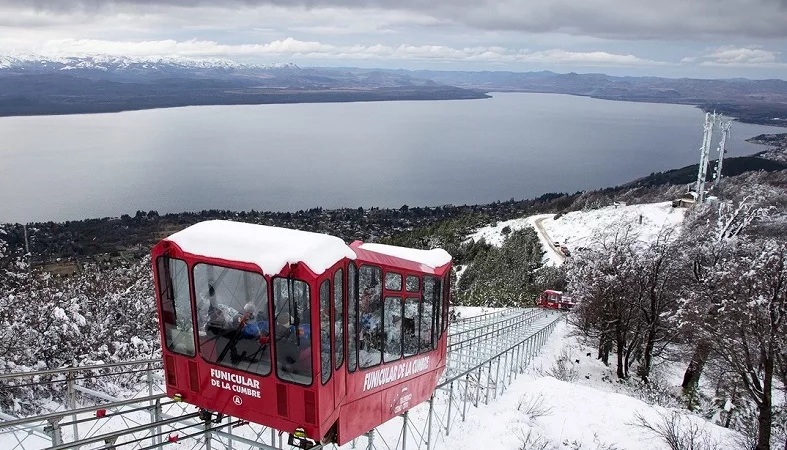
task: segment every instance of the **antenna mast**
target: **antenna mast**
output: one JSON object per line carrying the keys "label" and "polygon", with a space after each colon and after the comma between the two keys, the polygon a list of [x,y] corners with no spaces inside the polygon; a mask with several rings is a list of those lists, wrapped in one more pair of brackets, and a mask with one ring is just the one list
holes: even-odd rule
{"label": "antenna mast", "polygon": [[726,143],[730,135],[730,131],[732,123],[733,122],[729,121],[725,123],[721,123],[721,127],[722,135],[720,143],[718,149],[719,154],[718,161],[714,178],[715,180],[714,187],[720,185],[722,177],[722,171],[724,156],[726,152]]}
{"label": "antenna mast", "polygon": [[716,113],[711,114],[706,112],[704,128],[703,142],[700,151],[700,159],[696,189],[698,203],[702,203],[704,201],[706,180],[709,161],[710,149],[714,125],[717,119]]}

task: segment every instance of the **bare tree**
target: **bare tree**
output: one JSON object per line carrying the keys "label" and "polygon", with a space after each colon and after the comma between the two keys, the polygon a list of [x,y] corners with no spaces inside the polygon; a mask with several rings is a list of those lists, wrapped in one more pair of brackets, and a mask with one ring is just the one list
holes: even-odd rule
{"label": "bare tree", "polygon": [[758,429],[757,450],[770,449],[771,430],[773,419],[773,383],[777,368],[777,363],[786,343],[787,326],[784,317],[787,312],[787,244],[769,240],[764,242],[739,242],[736,246],[731,257],[721,262],[717,270],[707,277],[720,288],[712,293],[718,306],[715,311],[716,326],[708,331],[708,341],[712,349],[736,375],[748,396],[757,405]]}

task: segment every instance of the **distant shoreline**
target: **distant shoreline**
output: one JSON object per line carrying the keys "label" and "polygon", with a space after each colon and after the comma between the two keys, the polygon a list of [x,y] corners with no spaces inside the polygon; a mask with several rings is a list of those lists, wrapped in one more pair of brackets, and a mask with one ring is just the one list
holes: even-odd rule
{"label": "distant shoreline", "polygon": [[[292,104],[349,103],[371,102],[410,101],[473,100],[491,98],[490,93],[519,93],[567,95],[612,101],[693,106],[707,112],[715,111],[728,116],[741,123],[787,128],[787,120],[762,118],[768,108],[757,105],[721,105],[717,108],[709,105],[685,101],[671,101],[653,98],[600,96],[587,94],[523,89],[484,89],[446,86],[440,86],[433,88],[386,88],[363,90],[344,89],[340,90],[266,90],[250,94],[246,92],[238,94],[228,93],[224,96],[206,95],[205,99],[180,99],[147,97],[120,99],[115,103],[98,102],[70,103],[64,104],[56,102],[12,106],[13,99],[8,96],[0,99],[0,117],[28,117],[116,113],[197,106],[246,106]],[[754,113],[740,113],[743,108],[755,109]]]}
{"label": "distant shoreline", "polygon": [[20,98],[16,103],[13,96],[0,97],[0,117],[25,117],[113,113],[194,106],[239,106],[286,104],[349,103],[368,102],[399,101],[470,100],[492,98],[489,94],[478,90],[441,86],[437,87],[382,88],[363,90],[344,89],[340,90],[274,90],[270,89],[254,90],[229,90],[221,92],[207,92],[189,95],[144,95],[125,97],[116,97],[111,100],[86,95],[80,98],[51,96],[40,98],[33,102]]}

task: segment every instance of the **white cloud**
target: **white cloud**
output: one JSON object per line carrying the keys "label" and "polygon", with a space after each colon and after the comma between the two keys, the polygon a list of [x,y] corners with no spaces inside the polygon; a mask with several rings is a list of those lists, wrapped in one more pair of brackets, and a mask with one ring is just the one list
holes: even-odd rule
{"label": "white cloud", "polygon": [[708,50],[698,55],[683,58],[680,62],[689,63],[698,63],[702,66],[715,67],[766,67],[770,68],[787,67],[787,63],[780,61],[779,58],[780,52],[774,51],[766,50],[757,46],[739,47],[731,46],[724,46]]}
{"label": "white cloud", "polygon": [[[316,41],[304,41],[290,38],[258,44],[223,44],[213,41],[196,39],[181,41],[174,40],[118,41],[87,39],[68,39],[50,40],[40,44],[30,46],[26,51],[47,56],[118,55],[145,57],[177,56],[194,58],[207,57],[216,57],[248,59],[268,57],[359,60],[364,59],[427,60],[446,61],[476,61],[496,63],[525,63],[580,64],[586,66],[608,65],[623,66],[663,65],[669,63],[640,58],[630,54],[616,54],[603,51],[579,52],[556,49],[537,51],[504,48],[499,46],[455,47],[440,45],[361,45],[338,45]],[[0,50],[10,48],[8,43],[0,39]],[[19,42],[13,42],[17,47]]]}

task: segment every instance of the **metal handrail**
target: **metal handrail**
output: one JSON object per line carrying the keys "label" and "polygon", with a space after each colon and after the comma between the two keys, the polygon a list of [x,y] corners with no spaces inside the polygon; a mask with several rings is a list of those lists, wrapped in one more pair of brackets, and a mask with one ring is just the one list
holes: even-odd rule
{"label": "metal handrail", "polygon": [[[511,317],[507,317],[499,321],[485,324],[479,327],[471,328],[449,335],[449,339],[460,336],[463,334],[468,333],[479,330],[485,328],[492,327],[503,323],[507,323],[513,320],[524,319],[531,318],[527,316],[536,316],[540,311],[533,309],[531,310],[523,310],[518,314]],[[457,343],[450,343],[449,346],[453,345]]]}
{"label": "metal handrail", "polygon": [[557,315],[559,316],[540,329],[521,341],[494,355],[459,374],[451,378],[446,380],[437,386],[436,389],[439,389],[449,385],[458,379],[476,370],[494,360],[500,357],[506,353],[516,348],[531,339],[539,333],[553,325],[554,323],[563,318],[563,315]]}
{"label": "metal handrail", "polygon": [[23,425],[30,423],[62,419],[63,417],[68,416],[85,413],[90,413],[95,411],[100,408],[109,408],[139,403],[147,401],[155,401],[163,398],[167,398],[167,394],[158,394],[156,395],[131,399],[86,407],[64,411],[6,421],[0,421],[0,429]]}
{"label": "metal handrail", "polygon": [[38,376],[56,375],[93,370],[105,369],[115,367],[123,367],[133,365],[141,365],[163,363],[162,358],[156,359],[137,360],[125,362],[111,363],[97,365],[73,367],[69,367],[39,371],[21,372],[17,372],[5,374],[0,374],[0,381]]}

